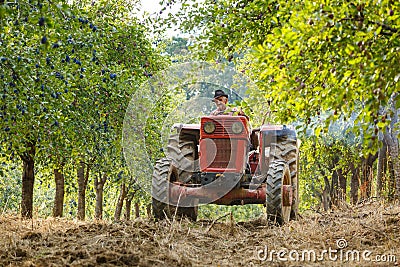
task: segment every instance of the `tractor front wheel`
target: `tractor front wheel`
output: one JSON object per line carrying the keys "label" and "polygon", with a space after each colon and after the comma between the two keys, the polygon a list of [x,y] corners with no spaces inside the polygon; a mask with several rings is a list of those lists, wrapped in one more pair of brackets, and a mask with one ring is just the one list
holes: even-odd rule
{"label": "tractor front wheel", "polygon": [[293,190],[291,184],[291,177],[289,167],[285,162],[286,161],[274,161],[270,163],[266,181],[266,210],[268,219],[273,222],[282,225],[286,223],[290,220],[293,193],[289,193]]}

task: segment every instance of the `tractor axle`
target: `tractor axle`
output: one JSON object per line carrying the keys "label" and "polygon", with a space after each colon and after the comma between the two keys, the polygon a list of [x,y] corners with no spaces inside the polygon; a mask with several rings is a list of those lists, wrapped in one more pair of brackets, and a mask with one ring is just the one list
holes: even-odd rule
{"label": "tractor axle", "polygon": [[[191,187],[190,187],[177,182],[170,184],[169,193],[171,203],[179,205],[183,203],[190,203],[191,201],[196,199],[200,203],[210,203],[222,205],[232,205],[255,204],[265,204],[266,198],[266,187],[265,183],[256,189],[234,188],[227,193],[220,187],[209,187],[205,186]],[[283,206],[290,206],[293,200],[293,188],[289,185],[284,185],[282,188],[282,200]]]}

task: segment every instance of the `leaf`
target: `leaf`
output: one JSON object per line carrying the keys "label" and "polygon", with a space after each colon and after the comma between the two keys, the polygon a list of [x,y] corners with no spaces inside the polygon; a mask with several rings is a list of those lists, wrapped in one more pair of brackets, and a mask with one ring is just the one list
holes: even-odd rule
{"label": "leaf", "polygon": [[350,70],[349,70],[345,72],[343,76],[346,77],[350,77],[351,76],[353,72]]}
{"label": "leaf", "polygon": [[322,129],[319,125],[316,129],[315,127],[314,133],[316,137],[320,137],[320,132],[321,134]]}
{"label": "leaf", "polygon": [[377,127],[381,129],[383,129],[386,125],[386,123],[381,121],[377,123]]}
{"label": "leaf", "polygon": [[395,105],[396,109],[400,109],[400,104],[399,97],[397,97]]}
{"label": "leaf", "polygon": [[375,33],[377,35],[379,35],[380,34],[382,30],[382,26],[378,27]]}
{"label": "leaf", "polygon": [[394,79],[394,82],[397,83],[400,78],[400,73],[396,75]]}
{"label": "leaf", "polygon": [[354,46],[353,46],[349,44],[348,43],[345,49],[345,52],[349,55],[351,55],[352,54],[354,50]]}

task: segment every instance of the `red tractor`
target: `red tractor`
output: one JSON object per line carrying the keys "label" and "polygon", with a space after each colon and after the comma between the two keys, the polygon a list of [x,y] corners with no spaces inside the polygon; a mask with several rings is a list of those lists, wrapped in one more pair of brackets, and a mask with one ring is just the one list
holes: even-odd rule
{"label": "red tractor", "polygon": [[197,220],[197,208],[199,204],[241,205],[246,204],[264,204],[269,220],[282,224],[296,218],[298,210],[299,196],[298,171],[298,144],[295,130],[291,127],[276,125],[264,125],[259,128],[251,130],[247,118],[243,116],[231,116],[222,115],[201,117],[201,124],[175,124],[173,128],[174,133],[170,135],[166,152],[167,156],[157,161],[154,170],[152,180],[152,203],[154,218],[159,219],[176,216],[186,216],[193,220]]}

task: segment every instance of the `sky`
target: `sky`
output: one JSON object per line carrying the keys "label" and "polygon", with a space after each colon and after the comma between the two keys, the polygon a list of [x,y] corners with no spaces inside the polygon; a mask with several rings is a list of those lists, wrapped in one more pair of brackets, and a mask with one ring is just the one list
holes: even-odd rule
{"label": "sky", "polygon": [[141,2],[143,10],[151,14],[152,13],[159,11],[160,11],[161,7],[159,4],[160,0],[141,0]]}

